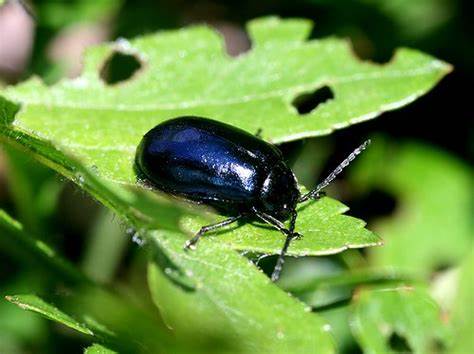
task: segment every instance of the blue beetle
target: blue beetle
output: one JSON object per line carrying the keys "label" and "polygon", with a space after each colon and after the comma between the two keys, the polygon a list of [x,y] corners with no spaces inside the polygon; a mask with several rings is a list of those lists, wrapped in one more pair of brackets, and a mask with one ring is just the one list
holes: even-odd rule
{"label": "blue beetle", "polygon": [[[166,121],[156,126],[144,135],[136,151],[136,168],[139,179],[164,192],[199,203],[209,205],[228,217],[223,221],[202,227],[196,235],[185,243],[185,249],[193,248],[203,234],[230,224],[242,218],[257,218],[281,231],[287,237],[272,275],[272,280],[277,280],[282,268],[286,252],[292,239],[300,235],[294,230],[297,214],[296,210],[297,204],[310,199],[318,199],[323,195],[322,191],[371,141],[367,141],[356,149],[321,183],[313,190],[303,195],[299,191],[296,177],[284,161],[283,156],[278,148],[238,128],[210,119],[191,116],[183,116]],[[288,229],[283,222],[289,218],[290,222]]]}

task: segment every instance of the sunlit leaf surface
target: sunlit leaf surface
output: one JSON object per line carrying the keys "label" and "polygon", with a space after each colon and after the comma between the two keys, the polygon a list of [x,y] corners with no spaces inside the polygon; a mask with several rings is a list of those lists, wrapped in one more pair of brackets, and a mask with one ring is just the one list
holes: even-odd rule
{"label": "sunlit leaf surface", "polygon": [[84,354],[113,354],[118,352],[109,349],[99,344],[93,344],[93,345],[85,349]]}

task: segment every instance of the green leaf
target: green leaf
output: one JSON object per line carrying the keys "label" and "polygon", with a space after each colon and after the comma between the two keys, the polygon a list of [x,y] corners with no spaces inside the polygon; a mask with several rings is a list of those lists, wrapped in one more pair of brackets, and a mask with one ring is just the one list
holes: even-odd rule
{"label": "green leaf", "polygon": [[54,172],[35,161],[29,156],[9,146],[5,146],[2,148],[5,155],[7,166],[6,172],[8,183],[8,188],[15,206],[15,210],[18,215],[18,219],[24,224],[27,229],[37,234],[49,232],[48,221],[54,210],[62,185],[54,176]]}
{"label": "green leaf", "polygon": [[88,278],[75,268],[73,264],[56,253],[56,251],[47,244],[39,239],[32,236],[24,231],[22,224],[13,219],[4,211],[0,208],[0,239],[4,242],[12,242],[20,248],[26,255],[26,257],[36,259],[42,263],[50,271],[59,275],[62,279],[70,282],[87,284],[92,282]]}
{"label": "green leaf", "polygon": [[[62,285],[67,285],[68,297],[56,296],[55,300],[69,312],[75,315],[86,323],[86,327],[94,333],[98,340],[113,343],[121,348],[132,348],[135,353],[140,346],[144,347],[159,348],[166,347],[174,344],[170,337],[168,332],[157,318],[138,306],[131,300],[120,296],[112,291],[99,286],[78,270],[75,266],[55,252],[52,248],[32,235],[24,231],[22,225],[10,217],[0,209],[0,241],[13,241],[18,248],[23,251],[22,258],[26,260],[37,260],[47,271],[58,275]],[[18,303],[17,299],[30,301],[32,295],[16,297],[8,298],[13,302]],[[20,291],[30,291],[32,284],[30,279],[28,287],[23,287]],[[138,329],[139,335],[133,331]],[[32,309],[33,304],[27,309]],[[112,328],[112,332],[106,328]],[[54,320],[55,318],[47,317]]]}
{"label": "green leaf", "polygon": [[48,319],[61,323],[84,334],[93,336],[94,335],[93,331],[84,325],[85,324],[80,323],[71,317],[54,306],[47,303],[40,298],[35,295],[26,294],[28,295],[22,295],[6,296],[5,299],[25,310],[35,312],[40,314]]}
{"label": "green leaf", "polygon": [[[272,254],[281,248],[281,236],[272,230],[247,226],[240,227],[251,237],[236,230],[236,240],[226,234],[221,243],[204,239],[197,251],[185,253],[182,248],[185,237],[179,226],[194,228],[190,219],[182,221],[182,216],[196,215],[198,211],[157,195],[137,189],[133,163],[136,146],[143,134],[156,124],[174,116],[188,114],[208,116],[240,127],[253,133],[262,127],[264,138],[275,143],[324,134],[376,116],[382,112],[405,105],[427,91],[451,69],[448,65],[421,53],[405,49],[399,51],[391,63],[383,66],[362,62],[354,58],[347,43],[337,39],[305,40],[311,28],[309,21],[268,18],[252,22],[249,27],[254,48],[236,59],[225,56],[221,39],[210,29],[202,26],[138,38],[130,42],[123,40],[91,49],[85,57],[83,74],[78,79],[62,81],[49,88],[35,78],[0,92],[10,101],[0,99],[0,135],[4,141],[21,147],[80,186],[135,227],[140,235],[147,236],[154,258],[150,266],[149,281],[156,305],[173,321],[174,300],[195,316],[195,323],[200,324],[199,313],[220,318],[232,329],[230,335],[239,338],[238,344],[255,352],[334,352],[334,344],[323,320],[303,304],[275,286],[252,263],[227,246]],[[350,247],[359,247],[377,244],[379,239],[363,228],[364,222],[340,214],[347,210],[342,204],[325,197],[321,201],[303,206],[298,226],[306,236],[295,243],[290,251],[292,255],[336,253]],[[134,55],[142,62],[143,68],[127,82],[108,86],[100,79],[101,68],[115,50]],[[301,117],[291,103],[296,97],[326,85],[330,86],[336,97]]]}
{"label": "green leaf", "polygon": [[[186,278],[180,269],[167,266],[161,267],[161,262],[150,262],[148,269],[148,282],[154,304],[159,308],[160,313],[168,327],[172,329],[177,339],[183,338],[188,342],[193,344],[194,348],[204,348],[211,343],[224,343],[229,352],[241,352],[240,343],[234,340],[235,332],[225,315],[202,290],[196,290],[192,281]],[[248,342],[248,337],[241,342]]]}
{"label": "green leaf", "polygon": [[[162,347],[175,348],[175,342],[170,341],[168,336],[164,336],[161,328],[155,325],[153,332],[149,326],[150,322],[146,313],[141,322],[139,322],[139,318],[134,318],[130,316],[136,311],[132,308],[135,306],[129,304],[130,310],[125,307],[123,301],[99,289],[90,288],[85,291],[79,296],[74,295],[62,300],[62,307],[69,309],[67,313],[52,305],[35,295],[22,295],[6,296],[5,299],[25,310],[36,312],[48,319],[62,324],[82,333],[93,337],[95,341],[104,342],[120,348],[125,352],[131,352],[135,353],[140,352],[146,348],[151,352],[157,352]],[[103,309],[99,311],[93,307],[104,300],[104,296],[108,296],[115,307],[115,314],[108,314],[107,304],[102,304]],[[119,330],[117,332],[109,330],[109,327],[103,324],[103,319],[107,322],[115,322]],[[81,298],[92,294],[96,295],[95,296],[96,303],[89,304]],[[83,320],[83,322],[79,322],[70,315],[68,313],[77,313]],[[74,309],[74,303],[81,303],[82,300],[82,306],[78,311]],[[131,331],[133,334],[134,327],[139,333],[134,333],[135,337],[131,336]],[[128,331],[122,331],[125,326],[128,326]],[[96,320],[97,316],[101,317],[100,322]],[[119,318],[113,319],[114,315]],[[147,338],[143,338],[146,334]]]}
{"label": "green leaf", "polygon": [[[37,349],[44,348],[49,328],[45,320],[38,316],[34,316],[13,306],[2,298],[0,302],[0,353],[20,353],[22,348],[24,348],[24,343],[35,343]],[[15,271],[15,277],[4,279],[0,285],[0,294],[19,293],[27,291],[41,291],[47,280],[37,274],[27,270],[25,271]],[[2,265],[5,259],[2,256]],[[2,246],[2,254],[4,254],[4,249]]]}
{"label": "green leaf", "polygon": [[[380,239],[374,234],[364,228],[365,223],[361,220],[349,216],[339,215],[349,210],[346,206],[332,198],[323,198],[316,202],[309,202],[301,205],[298,209],[298,217],[295,229],[304,236],[292,243],[288,251],[289,255],[297,256],[320,255],[327,255],[341,252],[347,249],[381,245]],[[238,250],[247,250],[259,253],[275,254],[279,253],[284,241],[284,236],[278,231],[267,225],[256,223],[244,223],[232,226],[206,235],[202,240],[202,247],[208,247],[209,243],[218,241],[227,244],[232,248]],[[202,218],[194,217],[183,220],[183,226],[191,234],[196,233],[202,225],[206,223]]]}
{"label": "green leaf", "polygon": [[161,352],[172,349],[179,353],[179,347],[186,347],[187,342],[178,342],[164,325],[152,304],[148,304],[141,296],[146,297],[146,293],[138,294],[139,290],[128,287],[122,287],[121,291],[117,294],[99,287],[81,287],[75,288],[72,295],[59,298],[64,309],[83,321],[96,335],[96,340],[122,352],[140,353],[145,352],[150,353]]}
{"label": "green leaf", "polygon": [[384,283],[400,283],[411,279],[403,275],[393,271],[367,268],[362,270],[333,272],[336,274],[315,277],[312,279],[299,279],[301,280],[286,279],[284,288],[293,293],[302,293],[315,291],[320,288],[325,290],[329,288],[345,286],[354,288],[362,285]]}
{"label": "green leaf", "polygon": [[471,210],[472,181],[474,177],[472,168],[448,154],[438,151],[431,147],[413,143],[407,143],[397,146],[385,142],[383,138],[375,138],[378,148],[368,151],[355,165],[351,172],[354,180],[359,186],[377,188],[397,197],[397,208],[391,217],[383,218],[374,223],[373,228],[385,238],[387,244],[370,253],[373,265],[398,267],[406,271],[426,276],[438,268],[457,264],[468,253],[472,241]]}
{"label": "green leaf", "polygon": [[[145,131],[171,114],[201,114],[196,109],[225,109],[231,117],[239,111],[255,111],[262,123],[274,115],[263,115],[260,111],[270,90],[270,105],[285,116],[291,128],[297,122],[305,122],[297,135],[311,130],[323,121],[310,117],[298,118],[286,99],[291,98],[301,91],[308,77],[299,71],[294,75],[279,79],[266,87],[255,87],[243,82],[238,88],[233,87],[235,80],[224,81],[224,85],[230,85],[233,96],[221,96],[225,90],[204,89],[201,85],[208,85],[212,81],[206,81],[208,65],[201,69],[203,58],[214,59],[217,72],[235,73],[237,69],[252,73],[248,79],[255,84],[254,67],[259,67],[269,54],[285,53],[289,47],[296,58],[300,57],[301,70],[319,82],[327,75],[337,77],[337,70],[328,66],[326,73],[302,60],[311,52],[324,63],[329,61],[335,50],[348,62],[340,65],[341,75],[353,71],[359,75],[368,75],[366,85],[375,85],[380,81],[370,76],[387,71],[388,76],[393,75],[392,69],[361,63],[350,56],[345,44],[336,40],[302,41],[309,28],[309,22],[296,20],[284,21],[266,19],[251,23],[250,28],[255,40],[254,50],[239,59],[229,59],[223,55],[220,41],[208,28],[200,27],[141,38],[129,43],[127,50],[149,61],[144,71],[125,85],[105,86],[98,76],[100,65],[115,47],[110,45],[93,49],[86,58],[86,68],[82,77],[74,81],[64,81],[48,89],[35,79],[4,92],[5,96],[22,103],[22,110],[14,117],[17,108],[8,102],[4,105],[10,108],[3,120],[14,124],[3,126],[3,134],[8,140],[40,155],[49,165],[75,181],[101,201],[128,219],[139,218],[138,228],[151,226],[176,230],[177,219],[184,212],[176,204],[152,202],[144,214],[143,197],[119,188],[120,184],[134,183],[133,160],[135,146]],[[319,255],[340,252],[348,248],[366,247],[379,244],[378,238],[363,228],[364,223],[353,218],[337,216],[347,210],[345,206],[329,199],[324,199],[319,203],[310,203],[303,207],[297,225],[304,238],[291,244],[290,255]],[[185,65],[205,75],[200,80],[195,75],[190,88],[173,79],[175,90],[183,97],[178,102],[172,96],[166,101],[166,105],[188,106],[192,88],[200,96],[205,90],[211,97],[201,97],[182,112],[178,109],[146,108],[146,101],[139,107],[135,105],[137,97],[131,100],[130,90],[143,92],[143,84],[160,97],[164,94],[160,85],[156,85],[157,75],[163,75],[163,57],[156,52],[157,48],[169,45],[170,55],[182,56],[182,44],[191,45],[184,52],[184,59],[167,68],[169,75]],[[281,247],[283,237],[273,230],[244,226],[234,233],[225,235],[222,240],[235,249],[246,249],[267,253],[277,253]],[[273,124],[264,130],[273,141],[285,141],[298,137],[288,135],[288,130],[278,133]],[[256,119],[241,119],[229,122],[241,125],[251,131],[259,127],[245,127]],[[437,61],[416,53],[415,57],[432,66],[442,65]],[[122,142],[134,136],[131,149],[122,149]],[[161,215],[157,217],[155,211],[158,206],[162,212],[172,212],[172,217]],[[90,169],[85,171],[78,162],[68,156],[78,157]],[[234,105],[226,102],[237,94],[241,101]],[[283,56],[274,65],[292,64]],[[329,103],[323,107],[344,104],[342,100]],[[114,109],[110,105],[118,99],[122,103]],[[317,127],[310,135],[325,133]],[[273,105],[273,99],[278,99],[283,106]],[[153,107],[157,102],[152,96],[148,97]],[[79,94],[82,98],[74,103],[70,101]],[[198,41],[204,41],[200,47],[193,48]],[[228,120],[220,114],[216,119]],[[256,97],[247,102],[247,95]],[[113,144],[107,147],[99,146],[104,143]],[[94,89],[102,92],[93,95]],[[364,79],[356,79],[359,85]],[[172,224],[165,227],[164,222]],[[121,51],[125,44],[121,42]]]}
{"label": "green leaf", "polygon": [[451,321],[452,327],[456,329],[454,335],[453,346],[449,352],[455,354],[471,353],[474,352],[474,339],[472,335],[474,332],[474,309],[473,305],[474,293],[472,269],[474,269],[474,250],[471,245],[471,253],[465,260],[462,265],[459,277],[457,293],[451,317]]}
{"label": "green leaf", "polygon": [[56,30],[56,31],[75,24],[92,23],[103,21],[116,15],[123,2],[122,0],[114,1],[103,1],[93,2],[86,0],[74,0],[67,3],[52,1],[54,2],[39,2],[35,7],[38,13],[38,19],[41,25]]}
{"label": "green leaf", "polygon": [[125,234],[122,226],[114,219],[114,215],[107,209],[101,209],[88,237],[87,244],[84,253],[81,268],[90,278],[101,284],[111,282],[120,264],[129,241]]}
{"label": "green leaf", "polygon": [[419,0],[414,2],[409,0],[400,0],[387,2],[374,0],[362,0],[361,3],[369,4],[374,7],[377,8],[394,22],[403,38],[413,39],[419,41],[423,38],[433,34],[433,32],[450,20],[454,14],[454,8],[453,4],[439,0]]}
{"label": "green leaf", "polygon": [[442,321],[439,307],[424,290],[406,287],[392,288],[366,289],[356,294],[351,323],[353,333],[365,353],[389,353],[400,351],[419,353],[432,353],[446,347],[450,339],[450,331]]}
{"label": "green leaf", "polygon": [[109,349],[99,344],[93,344],[93,345],[85,349],[84,354],[113,354],[118,352]]}
{"label": "green leaf", "polygon": [[[153,263],[148,276],[153,297],[171,327],[181,329],[180,321],[192,321],[188,325],[204,322],[206,326],[213,326],[218,329],[222,325],[232,329],[232,336],[237,336],[235,343],[244,347],[242,351],[282,353],[292,352],[301,353],[317,351],[323,353],[334,352],[332,339],[320,317],[309,312],[309,308],[273,285],[271,281],[248,261],[237,253],[215,242],[199,248],[193,252],[183,252],[180,235],[168,232],[153,232],[153,244],[163,252],[162,259],[156,262],[161,265],[165,256],[169,266],[162,270]],[[184,275],[177,273],[180,269],[185,269]],[[162,276],[167,275],[172,282]]]}
{"label": "green leaf", "polygon": [[[1,93],[8,99],[21,104],[22,108],[13,124],[14,128],[31,136],[52,142],[63,151],[71,153],[106,180],[121,184],[135,184],[136,178],[133,169],[133,160],[136,147],[143,134],[160,122],[179,115],[203,115],[238,126],[252,133],[263,127],[263,138],[276,143],[325,134],[352,124],[373,118],[385,111],[406,105],[433,87],[450,69],[449,65],[414,50],[399,49],[390,64],[380,65],[360,61],[353,56],[350,46],[346,41],[333,38],[305,41],[311,29],[311,22],[303,20],[280,20],[276,18],[265,18],[250,22],[248,27],[253,43],[253,50],[234,59],[225,55],[221,38],[209,28],[201,26],[137,38],[129,42],[122,40],[89,50],[84,60],[84,70],[80,78],[60,82],[50,88],[34,78],[18,86],[8,88]],[[115,50],[134,55],[141,61],[143,67],[133,78],[122,84],[107,86],[100,77],[101,67]],[[291,103],[299,95],[310,92],[325,85],[330,86],[336,98],[323,104],[315,110],[301,117]]]}

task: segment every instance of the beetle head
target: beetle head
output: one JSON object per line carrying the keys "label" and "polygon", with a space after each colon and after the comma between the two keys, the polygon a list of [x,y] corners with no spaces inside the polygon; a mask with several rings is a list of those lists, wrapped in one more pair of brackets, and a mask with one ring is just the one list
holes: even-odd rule
{"label": "beetle head", "polygon": [[300,193],[297,187],[297,181],[291,169],[282,162],[278,162],[269,173],[263,184],[260,196],[262,211],[276,218],[281,221],[284,221],[295,210],[300,194]]}

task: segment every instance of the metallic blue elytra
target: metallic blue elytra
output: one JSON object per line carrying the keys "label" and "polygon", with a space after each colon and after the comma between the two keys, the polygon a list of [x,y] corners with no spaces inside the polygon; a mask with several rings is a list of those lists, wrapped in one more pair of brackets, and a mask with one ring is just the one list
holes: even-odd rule
{"label": "metallic blue elytra", "polygon": [[[296,208],[298,203],[311,199],[318,199],[323,195],[321,191],[331,183],[335,178],[370,142],[367,141],[356,149],[321,183],[313,190],[301,196],[295,175],[285,163],[282,154],[278,148],[238,128],[210,119],[191,116],[185,116],[172,119],[159,124],[145,134],[137,149],[135,163],[138,177],[158,190],[196,202],[211,206],[230,217],[220,222],[202,227],[198,233],[184,245],[186,249],[194,247],[202,235],[209,231],[228,225],[242,218],[256,218],[275,227],[285,235],[286,239],[272,275],[272,280],[277,280],[283,265],[285,254],[292,239],[299,235],[294,229],[297,215]],[[289,228],[282,223],[291,215]]]}
{"label": "metallic blue elytra", "polygon": [[295,176],[284,162],[281,152],[274,146],[238,128],[213,120],[195,117],[181,117],[164,122],[156,126],[145,135],[138,148],[136,163],[139,171],[146,180],[159,190],[194,201],[209,205],[226,214],[234,215],[253,214],[255,208],[280,220],[285,220],[294,208],[300,195]]}

